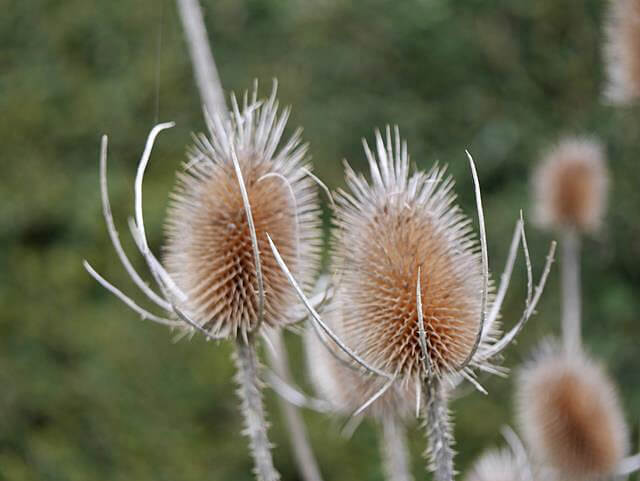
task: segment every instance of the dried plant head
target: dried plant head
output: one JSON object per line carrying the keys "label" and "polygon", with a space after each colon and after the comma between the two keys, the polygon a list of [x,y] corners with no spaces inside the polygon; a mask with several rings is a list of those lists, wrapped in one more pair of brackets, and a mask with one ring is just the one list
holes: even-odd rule
{"label": "dried plant head", "polygon": [[523,468],[519,461],[509,449],[494,449],[488,451],[479,458],[474,464],[465,478],[465,481],[527,481]]}
{"label": "dried plant head", "polygon": [[284,257],[305,287],[309,287],[318,269],[320,247],[319,214],[316,187],[308,172],[307,146],[301,144],[299,129],[282,147],[280,143],[289,113],[288,108],[279,114],[275,85],[270,99],[257,100],[257,86],[249,100],[246,92],[241,110],[233,97],[234,109],[228,121],[216,117],[208,120],[209,135],[198,135],[183,170],[177,174],[177,181],[171,199],[166,225],[165,265],[170,275],[187,297],[180,307],[215,338],[234,338],[240,334],[245,338],[258,324],[260,304],[259,279],[250,224],[234,161],[236,159],[245,185],[258,247],[264,294],[264,323],[268,326],[282,326],[292,321],[292,309],[296,303],[296,295],[276,263],[267,242],[267,233],[277,242]]}
{"label": "dried plant head", "polygon": [[613,475],[627,451],[627,430],[614,385],[600,365],[577,351],[571,351],[570,355],[551,344],[545,344],[533,360],[523,368],[518,377],[517,393],[518,413],[524,439],[535,457],[543,464],[553,468],[563,477],[570,479],[589,480],[607,479]]}
{"label": "dried plant head", "polygon": [[609,12],[606,20],[605,31],[606,41],[604,51],[608,80],[606,85],[605,94],[606,99],[617,104],[626,104],[636,100],[640,95],[640,0],[610,0]]}
{"label": "dried plant head", "polygon": [[336,197],[335,228],[333,234],[333,252],[340,278],[341,296],[344,307],[342,328],[344,341],[378,368],[407,380],[425,376],[420,342],[417,300],[417,287],[419,278],[429,368],[437,375],[455,371],[472,353],[480,326],[483,280],[479,245],[473,234],[470,221],[455,204],[454,183],[451,177],[445,176],[445,169],[436,166],[427,173],[417,172],[410,174],[406,143],[400,144],[399,132],[395,136],[395,150],[387,128],[386,146],[380,133],[376,132],[377,160],[364,142],[371,171],[371,183],[346,165],[346,182],[348,191],[340,190]]}
{"label": "dried plant head", "polygon": [[545,227],[577,230],[583,232],[593,232],[599,228],[606,208],[608,177],[604,150],[601,144],[593,139],[579,138],[567,138],[558,143],[543,157],[534,174],[535,215],[539,223]]}
{"label": "dried plant head", "polygon": [[[309,326],[305,332],[306,361],[311,380],[319,396],[327,402],[335,413],[348,416],[356,411],[383,387],[385,380],[377,376],[373,376],[363,373],[361,368],[338,349],[321,333],[316,331]],[[406,417],[413,412],[416,404],[415,389],[403,389],[400,384],[394,384],[371,404],[368,414],[379,419],[387,415]],[[324,313],[324,319],[337,335],[342,335],[342,321],[345,308],[339,299],[339,294],[335,294]]]}

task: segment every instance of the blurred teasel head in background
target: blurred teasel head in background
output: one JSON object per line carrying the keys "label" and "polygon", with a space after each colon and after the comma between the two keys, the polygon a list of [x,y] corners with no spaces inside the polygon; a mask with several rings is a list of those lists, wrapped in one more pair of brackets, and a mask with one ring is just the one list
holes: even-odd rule
{"label": "blurred teasel head in background", "polygon": [[567,229],[588,232],[596,231],[601,225],[607,202],[608,177],[604,149],[597,140],[585,138],[566,138],[559,142],[544,155],[534,172],[533,181],[535,218],[541,226],[554,229]]}
{"label": "blurred teasel head in background", "polygon": [[605,24],[605,39],[604,54],[608,78],[604,94],[607,100],[616,104],[628,104],[636,101],[640,96],[640,0],[609,0],[609,8],[608,17]]}
{"label": "blurred teasel head in background", "polygon": [[502,449],[492,449],[483,454],[474,464],[465,478],[465,481],[532,481],[527,478],[522,466],[517,458],[509,449],[504,448]]}
{"label": "blurred teasel head in background", "polygon": [[592,480],[607,479],[614,475],[627,450],[627,429],[614,385],[601,366],[579,351],[564,352],[548,341],[539,350],[535,357],[519,373],[517,385],[517,411],[525,442],[538,462],[556,470],[561,479]]}

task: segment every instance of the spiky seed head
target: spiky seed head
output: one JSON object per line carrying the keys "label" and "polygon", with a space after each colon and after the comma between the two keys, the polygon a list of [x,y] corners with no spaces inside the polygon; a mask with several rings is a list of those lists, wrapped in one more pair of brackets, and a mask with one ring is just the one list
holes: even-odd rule
{"label": "spiky seed head", "polygon": [[[311,326],[305,332],[306,360],[311,380],[318,395],[329,403],[337,414],[350,415],[382,388],[386,381],[378,376],[368,376],[362,373],[360,367],[352,361],[328,339],[323,343]],[[416,398],[416,390],[396,383],[373,403],[366,412],[379,419],[388,414],[407,416],[415,410]],[[323,319],[339,337],[343,336],[343,313],[345,309],[336,294],[323,314]]]}
{"label": "spiky seed head", "polygon": [[610,0],[610,10],[606,21],[605,32],[606,40],[604,52],[606,63],[608,79],[604,96],[613,103],[624,104],[637,100],[640,95],[640,0]]}
{"label": "spiky seed head", "polygon": [[575,353],[568,354],[551,345],[545,345],[534,359],[519,373],[517,389],[518,414],[524,439],[533,453],[542,463],[554,468],[563,476],[570,479],[597,480],[610,477],[627,451],[627,430],[614,385],[600,366],[583,354]]}
{"label": "spiky seed head", "polygon": [[257,325],[259,309],[259,289],[249,225],[238,180],[232,160],[235,153],[243,176],[257,236],[264,286],[264,324],[278,327],[291,321],[291,313],[297,298],[271,253],[266,234],[270,235],[294,274],[303,286],[308,287],[318,269],[320,233],[316,186],[303,169],[309,169],[306,145],[301,145],[299,131],[278,151],[278,147],[288,116],[288,109],[279,114],[274,90],[269,99],[257,100],[255,90],[251,102],[245,93],[243,109],[235,108],[227,122],[217,117],[209,121],[209,136],[198,135],[189,156],[189,161],[177,175],[177,182],[171,197],[166,226],[165,262],[168,271],[189,298],[182,307],[216,338],[234,338],[239,334],[245,336]]}
{"label": "spiky seed head", "polygon": [[481,293],[483,286],[480,253],[469,221],[454,202],[453,180],[445,175],[445,169],[436,166],[427,173],[417,172],[409,175],[409,159],[406,143],[401,141],[396,127],[394,143],[388,127],[385,141],[380,133],[376,133],[377,157],[365,146],[371,172],[370,182],[346,165],[347,191],[338,191],[333,246],[344,308],[343,325],[345,342],[372,364],[407,381],[418,375],[425,375],[420,342],[417,303],[417,281],[420,274],[422,309],[429,364],[432,374],[439,375],[456,370],[472,352],[481,319]]}
{"label": "spiky seed head", "polygon": [[488,451],[479,458],[474,464],[465,478],[465,481],[525,481],[525,477],[523,471],[523,467],[519,465],[518,461],[511,451],[507,449],[494,449]]}
{"label": "spiky seed head", "polygon": [[534,174],[535,213],[537,221],[544,227],[567,229],[576,229],[583,232],[592,232],[600,227],[606,204],[608,178],[605,157],[602,145],[595,140],[582,138],[567,138],[558,143],[543,157]]}

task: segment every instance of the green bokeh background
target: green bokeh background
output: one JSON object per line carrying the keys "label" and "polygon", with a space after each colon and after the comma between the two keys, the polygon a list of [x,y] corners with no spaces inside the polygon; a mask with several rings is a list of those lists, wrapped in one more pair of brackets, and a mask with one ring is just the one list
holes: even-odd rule
{"label": "green bokeh background", "polygon": [[[199,99],[173,0],[5,0],[0,3],[0,439],[0,480],[251,480],[250,463],[233,388],[229,344],[209,344],[199,339],[172,344],[172,335],[163,328],[141,321],[88,277],[80,262],[87,257],[106,277],[142,302],[111,249],[101,214],[98,185],[99,135],[110,135],[110,184],[113,209],[125,246],[143,269],[127,234],[126,219],[132,211],[132,181],[148,130],[156,120],[176,120],[177,127],[159,136],[145,183],[145,212],[151,245],[160,247],[167,195],[192,133],[203,128]],[[637,450],[640,413],[640,302],[637,292],[640,285],[640,109],[603,106],[602,26],[605,0],[362,0],[202,0],[216,58],[225,89],[243,91],[258,77],[266,94],[273,76],[279,78],[281,103],[293,106],[290,127],[304,126],[317,173],[332,189],[342,185],[342,158],[364,169],[361,137],[372,138],[373,128],[397,123],[419,168],[428,168],[436,159],[450,166],[464,210],[473,213],[473,190],[464,148],[476,157],[485,200],[491,266],[496,276],[501,270],[519,208],[529,213],[529,176],[541,150],[565,134],[597,135],[606,145],[612,177],[610,206],[604,231],[584,244],[584,334],[590,350],[606,363],[619,386]],[[349,441],[339,437],[341,421],[305,412],[315,449],[326,480],[382,480],[375,426],[364,424]],[[500,426],[513,422],[512,379],[485,379],[490,396],[474,393],[454,403],[459,469],[463,472],[484,448],[500,443]],[[505,358],[507,366],[518,367],[538,341],[559,331],[559,275],[555,268],[537,315]],[[274,394],[266,393],[277,465],[286,480],[298,480]],[[506,303],[505,320],[511,323],[521,308],[526,283],[520,263]],[[551,235],[528,226],[535,271],[538,276]],[[430,479],[422,467],[423,434],[415,427],[409,431],[416,479]],[[305,386],[300,340],[287,334],[297,380]]]}

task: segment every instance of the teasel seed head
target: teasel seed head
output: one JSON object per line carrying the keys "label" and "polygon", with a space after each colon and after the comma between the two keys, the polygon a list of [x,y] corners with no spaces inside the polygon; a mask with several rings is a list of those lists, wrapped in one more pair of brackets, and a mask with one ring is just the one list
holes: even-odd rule
{"label": "teasel seed head", "polygon": [[[431,375],[439,376],[455,371],[474,351],[481,318],[481,295],[483,288],[481,257],[469,220],[454,203],[453,179],[445,176],[445,169],[436,166],[427,173],[417,172],[409,175],[409,159],[406,143],[401,141],[397,127],[393,144],[390,129],[386,129],[386,145],[380,132],[376,133],[377,159],[364,141],[371,172],[371,182],[346,165],[346,183],[349,191],[339,190],[336,199],[335,226],[333,234],[333,250],[344,309],[342,327],[344,341],[375,366],[389,373],[394,373],[405,383],[427,376],[427,365]],[[417,304],[418,273],[428,362],[423,361]]]}
{"label": "teasel seed head", "polygon": [[601,144],[593,139],[579,138],[568,138],[561,141],[546,154],[538,166],[534,174],[535,213],[538,222],[543,226],[551,228],[576,230],[582,232],[593,232],[600,227],[606,206],[608,179],[604,150]]}
{"label": "teasel seed head", "polygon": [[605,91],[605,98],[616,104],[626,104],[636,100],[640,97],[640,0],[610,0],[610,8],[605,27],[606,41],[604,51],[607,69],[608,79]]}
{"label": "teasel seed head", "polygon": [[601,367],[584,354],[573,351],[569,354],[549,344],[545,344],[534,360],[524,367],[519,375],[517,390],[518,413],[524,438],[532,453],[542,464],[554,468],[562,478],[585,480],[607,479],[612,476],[627,451],[627,429],[614,385]]}
{"label": "teasel seed head", "polygon": [[199,135],[189,153],[189,161],[178,175],[169,207],[166,228],[165,264],[168,272],[188,299],[179,306],[216,338],[234,338],[240,334],[245,337],[257,326],[259,317],[259,285],[250,227],[234,162],[234,155],[243,177],[258,245],[264,290],[264,324],[270,326],[280,326],[292,321],[292,311],[297,299],[287,280],[275,262],[267,241],[267,233],[277,242],[282,254],[305,287],[309,286],[318,269],[320,248],[319,213],[316,186],[307,174],[308,165],[307,146],[301,144],[300,129],[278,150],[289,113],[288,108],[279,114],[275,83],[270,99],[257,100],[257,85],[250,100],[245,92],[242,109],[232,97],[234,108],[229,120],[209,118],[209,136]]}
{"label": "teasel seed head", "polygon": [[[305,334],[306,356],[307,365],[311,380],[318,395],[327,401],[336,414],[348,416],[356,411],[383,387],[385,380],[378,376],[368,375],[362,372],[362,368],[348,358],[326,338],[320,339],[320,334],[309,326]],[[403,387],[400,383],[395,383],[371,405],[366,413],[380,420],[385,416],[407,417],[414,411],[416,403],[416,389]],[[341,337],[343,329],[342,321],[345,308],[339,299],[339,294],[335,294],[323,316],[326,323]]]}

